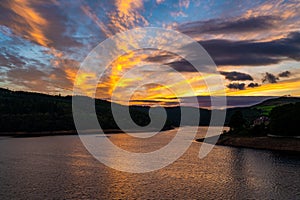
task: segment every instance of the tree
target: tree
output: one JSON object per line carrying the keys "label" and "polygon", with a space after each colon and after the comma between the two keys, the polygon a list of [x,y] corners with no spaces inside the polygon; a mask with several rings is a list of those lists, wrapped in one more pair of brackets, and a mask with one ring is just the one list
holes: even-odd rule
{"label": "tree", "polygon": [[300,136],[299,127],[298,129],[300,122],[300,103],[296,103],[294,104],[290,104],[276,107],[271,111],[270,116],[270,129],[271,133],[275,135],[288,136]]}
{"label": "tree", "polygon": [[244,127],[246,121],[245,120],[241,111],[236,111],[232,116],[230,120],[228,125],[229,125],[231,133],[232,132],[236,132],[240,130]]}

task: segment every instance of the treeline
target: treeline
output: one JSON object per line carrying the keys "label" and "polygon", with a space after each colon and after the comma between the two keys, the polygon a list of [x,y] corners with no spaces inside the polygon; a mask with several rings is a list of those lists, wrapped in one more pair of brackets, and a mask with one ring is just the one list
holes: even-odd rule
{"label": "treeline", "polygon": [[269,127],[270,129],[270,133],[275,134],[273,135],[294,136],[300,136],[300,132],[299,128],[300,124],[300,103],[294,103],[290,104],[276,107],[271,111],[270,116],[270,123]]}
{"label": "treeline", "polygon": [[[54,96],[36,93],[15,91],[0,88],[0,132],[28,132],[51,131],[76,130],[73,119],[72,108],[72,96],[63,97],[59,95]],[[299,134],[296,127],[299,123],[299,103],[295,104],[300,98],[284,97],[268,100],[257,105],[243,108],[231,108],[227,110],[226,115],[225,125],[229,125],[233,128],[232,124],[236,124],[237,128],[252,134],[262,134],[271,133],[280,135],[283,134],[290,134],[295,135]],[[211,118],[211,110],[188,107],[165,107],[167,118],[162,129],[168,129],[182,125],[196,125],[188,119],[181,119],[181,114],[182,108],[185,112],[193,114],[200,113],[200,120],[198,125],[203,126],[209,126]],[[102,129],[120,129],[115,121],[111,111],[111,102],[103,100],[95,99],[95,106],[97,117]],[[144,126],[148,125],[151,121],[149,114],[150,107],[144,106],[130,106],[129,108],[118,104],[114,104],[115,107],[122,109],[126,108],[130,110],[130,114],[133,121],[139,125]],[[261,124],[253,126],[253,122],[265,114],[266,109],[269,110],[272,105],[272,110],[267,116],[271,121],[267,125]],[[89,119],[89,114],[83,106],[82,111],[82,116]],[[281,106],[275,106],[282,104],[287,104],[294,101],[294,104]],[[124,117],[123,121],[130,120],[128,117]],[[159,116],[153,116],[153,118],[159,118]],[[98,127],[86,127],[90,129]],[[77,97],[84,98],[91,99],[87,97]],[[214,124],[217,125],[224,125],[222,124]]]}
{"label": "treeline", "polygon": [[230,119],[228,124],[230,128],[229,134],[233,134],[255,136],[277,135],[278,136],[300,136],[299,126],[300,124],[300,102],[293,102],[295,103],[283,104],[285,105],[274,106],[268,115],[259,115],[256,119],[252,121],[248,121],[240,110],[238,110],[234,113]]}
{"label": "treeline", "polygon": [[[72,96],[63,97],[59,95],[55,96],[29,92],[15,91],[0,88],[0,132],[28,132],[51,131],[76,130],[73,119],[72,106]],[[95,99],[95,107],[98,121],[102,129],[119,129],[119,128],[114,119],[111,109],[111,102],[99,99]],[[144,106],[132,106],[128,107],[117,104],[113,105],[120,110],[129,109],[131,118],[125,117],[120,120],[125,121],[132,120],[140,126],[147,126],[151,121],[149,114],[150,107]],[[181,121],[181,114],[180,107],[175,107],[171,108],[167,108],[167,117],[163,126],[163,129],[170,129],[180,125]],[[201,119],[201,125],[205,125],[209,123],[210,113],[208,110],[202,110]],[[89,118],[91,113],[83,107],[81,113],[82,117]],[[192,112],[199,112],[199,109],[193,108],[185,108]],[[74,97],[89,100],[93,99],[86,97]],[[98,128],[88,126],[87,129],[91,129]],[[160,118],[154,115],[153,118]],[[188,120],[185,125],[189,125]]]}
{"label": "treeline", "polygon": [[[68,96],[64,97],[47,95],[37,93],[23,92],[16,92],[4,89],[0,89],[0,132],[26,132],[49,131],[71,130],[75,130],[72,112],[72,97]],[[95,102],[96,113],[100,124],[103,129],[119,129],[113,118],[111,111],[111,102],[96,99]],[[147,114],[131,108],[130,113],[134,121],[138,124],[143,126],[148,124],[150,120]]]}

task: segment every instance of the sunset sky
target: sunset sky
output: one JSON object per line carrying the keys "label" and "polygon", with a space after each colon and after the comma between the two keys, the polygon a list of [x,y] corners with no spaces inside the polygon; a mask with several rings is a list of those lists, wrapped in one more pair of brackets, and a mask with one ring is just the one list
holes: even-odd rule
{"label": "sunset sky", "polygon": [[[71,0],[54,0],[50,1],[30,0],[0,0],[0,87],[21,90],[66,95],[71,94],[77,71],[82,61],[92,49],[107,38],[119,32],[138,27],[160,27],[175,30],[190,36],[201,44],[211,56],[216,64],[226,87],[226,94],[230,96],[280,96],[285,95],[300,96],[300,4],[299,0],[289,1],[270,1],[234,0],[225,1],[221,0],[196,1],[190,0],[169,1],[165,0],[105,0],[97,1]],[[154,52],[133,52],[116,59],[107,73],[103,83],[98,86],[97,97],[108,99],[118,79],[127,70],[143,64],[154,70],[157,65],[168,65],[183,74],[196,91],[196,96],[209,95],[201,77],[193,71],[189,63],[168,52],[152,51]],[[135,98],[137,105],[140,100],[159,100],[173,98],[167,89],[151,85],[144,88]],[[125,94],[127,89],[135,84],[135,80],[129,80],[122,90]],[[178,87],[172,79],[165,81],[168,87]],[[167,77],[170,72],[165,71],[160,78]],[[191,95],[182,92],[182,98]],[[147,72],[141,72],[141,76],[147,76]]]}

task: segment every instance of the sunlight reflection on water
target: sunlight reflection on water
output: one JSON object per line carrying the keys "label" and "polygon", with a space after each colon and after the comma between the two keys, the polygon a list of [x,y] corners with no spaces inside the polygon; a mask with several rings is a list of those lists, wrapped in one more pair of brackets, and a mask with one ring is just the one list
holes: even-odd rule
{"label": "sunlight reflection on water", "polygon": [[[186,153],[174,163],[160,170],[143,174],[135,174],[120,172],[109,168],[100,163],[88,153],[77,136],[55,136],[51,137],[23,138],[0,138],[0,199],[39,199],[43,198],[62,199],[82,199],[86,198],[95,199],[176,199],[283,199],[296,199],[300,197],[299,181],[300,177],[300,156],[287,155],[273,152],[217,146],[203,159],[197,158],[201,144],[194,142]],[[143,139],[135,139],[124,134],[110,134],[110,140],[124,149],[143,152],[151,151],[159,148],[172,139],[172,131],[167,131],[163,135],[152,138],[151,142]],[[201,127],[198,137],[204,136],[206,128]],[[155,161],[149,160],[150,163]]]}

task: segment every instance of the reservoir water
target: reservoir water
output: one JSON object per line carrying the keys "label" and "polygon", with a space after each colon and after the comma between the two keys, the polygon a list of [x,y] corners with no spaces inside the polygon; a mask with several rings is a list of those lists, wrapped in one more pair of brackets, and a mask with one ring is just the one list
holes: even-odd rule
{"label": "reservoir water", "polygon": [[[107,167],[98,161],[86,150],[78,136],[53,136],[49,137],[19,138],[0,137],[0,199],[300,199],[300,156],[268,151],[217,146],[203,159],[199,159],[198,154],[201,143],[194,142],[183,156],[172,164],[160,170],[141,174],[137,174],[122,172]],[[162,133],[150,139],[136,139],[124,134],[109,134],[109,139],[115,144],[124,149],[135,152],[149,152],[160,148],[169,142],[173,137],[175,130],[171,130]],[[206,128],[201,126],[197,138],[205,134]],[[190,134],[187,129],[186,134]]]}

